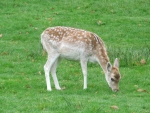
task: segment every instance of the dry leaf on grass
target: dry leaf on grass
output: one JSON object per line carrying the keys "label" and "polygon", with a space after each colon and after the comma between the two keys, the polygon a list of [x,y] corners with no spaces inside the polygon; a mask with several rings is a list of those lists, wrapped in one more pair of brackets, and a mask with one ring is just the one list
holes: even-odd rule
{"label": "dry leaf on grass", "polygon": [[138,85],[134,85],[135,88],[138,88]]}
{"label": "dry leaf on grass", "polygon": [[38,73],[40,75],[42,75],[40,70]]}
{"label": "dry leaf on grass", "polygon": [[26,89],[27,87],[28,89],[32,87],[28,85],[26,85]]}
{"label": "dry leaf on grass", "polygon": [[120,108],[118,106],[114,105],[110,107],[113,109],[119,110],[118,109]]}
{"label": "dry leaf on grass", "polygon": [[52,18],[48,18],[49,21],[52,21],[54,19]]}
{"label": "dry leaf on grass", "polygon": [[145,59],[141,59],[140,63],[143,65],[146,64],[146,60]]}
{"label": "dry leaf on grass", "polygon": [[116,97],[115,93],[114,95],[113,93],[113,97]]}
{"label": "dry leaf on grass", "polygon": [[97,25],[105,25],[105,23],[100,20],[98,20],[97,23]]}
{"label": "dry leaf on grass", "polygon": [[34,30],[38,30],[37,26],[36,28],[35,26]]}
{"label": "dry leaf on grass", "polygon": [[2,36],[4,35],[0,34],[0,38],[2,38]]}
{"label": "dry leaf on grass", "polygon": [[138,92],[144,92],[148,93],[147,90],[143,89],[139,89],[141,88],[137,89]]}
{"label": "dry leaf on grass", "polygon": [[65,86],[61,88],[61,90],[65,90],[67,88]]}

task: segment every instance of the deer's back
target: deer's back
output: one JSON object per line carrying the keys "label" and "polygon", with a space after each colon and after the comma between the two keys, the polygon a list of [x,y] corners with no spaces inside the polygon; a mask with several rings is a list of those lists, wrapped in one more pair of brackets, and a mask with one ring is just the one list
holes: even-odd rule
{"label": "deer's back", "polygon": [[81,55],[86,56],[92,56],[96,51],[98,46],[103,46],[103,42],[102,41],[98,36],[91,32],[79,29],[72,28],[68,27],[52,27],[47,29],[42,33],[41,40],[44,41],[45,45],[46,46],[50,46],[46,48],[56,50],[61,56],[66,57],[73,57],[75,56],[78,60],[78,57],[81,57]]}

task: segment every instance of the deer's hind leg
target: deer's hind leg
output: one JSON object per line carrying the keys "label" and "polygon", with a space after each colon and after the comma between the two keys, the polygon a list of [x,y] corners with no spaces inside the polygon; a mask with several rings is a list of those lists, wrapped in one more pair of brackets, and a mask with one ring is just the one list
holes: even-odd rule
{"label": "deer's hind leg", "polygon": [[58,65],[58,63],[59,63],[61,59],[59,58],[57,58],[53,64],[51,68],[51,73],[54,81],[55,87],[57,90],[61,90],[57,77],[56,73],[56,69]]}
{"label": "deer's hind leg", "polygon": [[83,89],[87,89],[87,60],[83,59],[80,60],[83,76],[84,78],[84,85]]}

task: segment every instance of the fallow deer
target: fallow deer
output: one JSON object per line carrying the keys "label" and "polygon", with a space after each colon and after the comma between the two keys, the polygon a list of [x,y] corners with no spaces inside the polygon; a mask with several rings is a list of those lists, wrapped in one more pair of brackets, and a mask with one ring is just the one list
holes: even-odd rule
{"label": "fallow deer", "polygon": [[101,38],[97,35],[94,33],[87,31],[79,29],[68,27],[57,26],[55,27],[47,28],[41,35],[41,41],[43,48],[48,54],[48,58],[46,63],[44,66],[47,88],[48,91],[52,91],[51,86],[49,74],[51,72],[54,81],[55,87],[56,89],[61,90],[56,74],[56,69],[61,59],[63,58],[75,60],[79,60],[80,61],[83,74],[84,78],[84,87],[82,88],[86,89],[87,87],[87,63],[88,61],[93,62],[97,62],[102,68],[104,72],[106,80],[110,88],[115,92],[119,90],[119,88],[118,84],[121,77],[120,75],[119,68],[119,63],[118,58],[115,59],[113,67],[111,64],[108,57],[105,45]]}

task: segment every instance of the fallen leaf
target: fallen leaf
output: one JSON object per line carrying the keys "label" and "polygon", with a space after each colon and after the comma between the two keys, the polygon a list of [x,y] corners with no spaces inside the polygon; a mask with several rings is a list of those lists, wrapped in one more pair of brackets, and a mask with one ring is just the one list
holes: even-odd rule
{"label": "fallen leaf", "polygon": [[96,90],[95,94],[99,93],[97,92]]}
{"label": "fallen leaf", "polygon": [[143,89],[139,89],[141,88],[137,89],[138,92],[144,92],[148,93],[147,90]]}
{"label": "fallen leaf", "polygon": [[138,26],[142,26],[142,24],[138,24]]}
{"label": "fallen leaf", "polygon": [[101,19],[100,21],[99,19],[97,22],[98,25],[101,25],[102,23]]}
{"label": "fallen leaf", "polygon": [[66,88],[65,86],[60,89],[64,90],[66,89]]}
{"label": "fallen leaf", "polygon": [[36,60],[32,59],[32,63],[33,62]]}
{"label": "fallen leaf", "polygon": [[113,109],[119,110],[118,109],[120,108],[118,106],[114,105],[110,107]]}
{"label": "fallen leaf", "polygon": [[28,85],[26,85],[26,89],[27,87],[28,89],[32,87]]}
{"label": "fallen leaf", "polygon": [[79,9],[80,9],[80,7],[76,8]]}
{"label": "fallen leaf", "polygon": [[111,13],[114,13],[114,10],[110,10]]}
{"label": "fallen leaf", "polygon": [[51,9],[52,10],[54,10],[53,6]]}
{"label": "fallen leaf", "polygon": [[60,13],[56,12],[53,14],[57,15]]}
{"label": "fallen leaf", "polygon": [[6,52],[4,52],[0,54],[2,55],[5,56],[3,55],[8,55],[10,53]]}
{"label": "fallen leaf", "polygon": [[116,97],[115,93],[114,95],[113,93],[113,97]]}
{"label": "fallen leaf", "polygon": [[41,71],[39,71],[38,74],[41,75]]}
{"label": "fallen leaf", "polygon": [[134,85],[135,88],[138,88],[138,85]]}
{"label": "fallen leaf", "polygon": [[0,34],[0,38],[2,38],[2,36],[4,35]]}
{"label": "fallen leaf", "polygon": [[22,32],[19,32],[19,34],[22,34]]}
{"label": "fallen leaf", "polygon": [[143,65],[146,64],[146,60],[145,59],[141,59],[140,63]]}
{"label": "fallen leaf", "polygon": [[98,20],[97,23],[97,25],[105,25],[105,23],[100,20]]}
{"label": "fallen leaf", "polygon": [[39,29],[35,27],[34,30],[38,30]]}
{"label": "fallen leaf", "polygon": [[30,27],[33,27],[33,24],[30,24]]}
{"label": "fallen leaf", "polygon": [[48,18],[48,20],[52,21],[54,19],[52,18]]}

